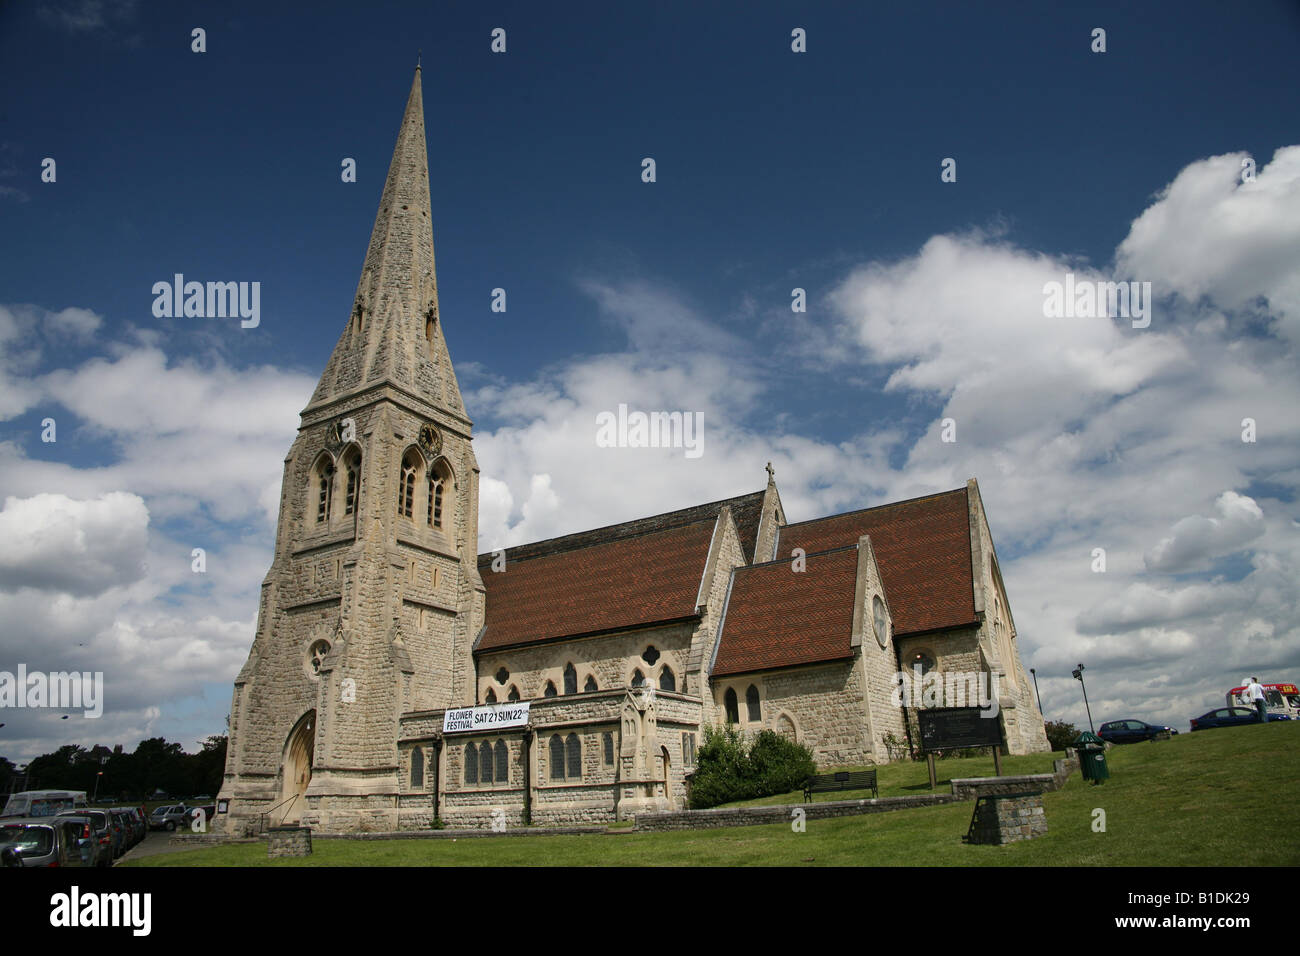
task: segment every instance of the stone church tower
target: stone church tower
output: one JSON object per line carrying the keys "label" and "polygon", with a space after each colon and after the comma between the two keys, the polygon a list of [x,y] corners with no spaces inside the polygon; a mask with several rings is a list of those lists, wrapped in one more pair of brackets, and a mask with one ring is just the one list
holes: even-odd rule
{"label": "stone church tower", "polygon": [[217,828],[236,833],[261,825],[296,821],[329,829],[386,829],[397,825],[399,715],[470,703],[476,698],[472,645],[485,621],[485,590],[476,562],[479,475],[466,414],[442,331],[438,302],[420,72],[416,70],[349,319],[307,407],[285,464],[273,563],[264,581],[254,644],[234,686],[227,765],[220,798],[229,800],[229,813],[216,817]]}

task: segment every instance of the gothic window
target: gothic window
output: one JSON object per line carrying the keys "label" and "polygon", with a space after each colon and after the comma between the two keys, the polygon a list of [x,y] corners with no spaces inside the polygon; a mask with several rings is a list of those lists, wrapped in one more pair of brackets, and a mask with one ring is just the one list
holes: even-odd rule
{"label": "gothic window", "polygon": [[478,755],[477,746],[473,743],[468,743],[465,747],[465,782],[468,784],[474,784],[478,782]]}
{"label": "gothic window", "polygon": [[332,462],[325,460],[319,469],[318,478],[317,512],[316,517],[316,523],[326,523],[330,517],[334,480],[334,468]]}
{"label": "gothic window", "polygon": [[631,686],[635,688],[644,686],[645,680],[643,673],[640,669],[636,669],[631,680]]}
{"label": "gothic window", "polygon": [[508,767],[508,748],[506,743],[502,740],[498,740],[495,745],[494,749],[495,767],[495,775],[498,782],[503,783],[507,783],[509,778]]}
{"label": "gothic window", "polygon": [[676,691],[676,684],[675,675],[670,667],[665,666],[661,672],[659,679],[659,690],[668,691]]}
{"label": "gothic window", "polygon": [[420,747],[416,747],[412,750],[411,761],[411,768],[410,785],[412,789],[422,789],[424,785],[423,781],[424,775],[424,766],[423,751]]}
{"label": "gothic window", "polygon": [[640,657],[649,665],[653,666],[660,657],[660,653],[653,645],[649,645]]}
{"label": "gothic window", "polygon": [[443,482],[436,476],[430,476],[429,488],[427,522],[430,527],[437,528],[442,528],[443,494]]}
{"label": "gothic window", "polygon": [[503,685],[507,682],[510,675],[510,672],[503,666],[498,669],[494,676],[497,682]]}
{"label": "gothic window", "polygon": [[563,780],[565,776],[565,752],[564,741],[559,735],[551,736],[549,745],[550,769],[551,780]]}
{"label": "gothic window", "polygon": [[604,763],[608,766],[612,766],[614,762],[614,740],[612,732],[604,732],[603,737]]}
{"label": "gothic window", "polygon": [[520,700],[520,693],[517,687],[511,684],[507,698],[508,701],[515,702]]}
{"label": "gothic window", "polygon": [[577,734],[569,734],[566,741],[567,769],[567,778],[576,781],[581,780],[582,773],[581,744]]}
{"label": "gothic window", "polygon": [[403,457],[398,490],[398,513],[400,517],[412,518],[414,511],[414,496],[416,479],[420,458],[413,449]]}
{"label": "gothic window", "polygon": [[912,668],[919,668],[922,675],[927,674],[937,666],[934,658],[924,651],[920,651],[913,655],[912,664]]}
{"label": "gothic window", "polygon": [[573,663],[566,664],[563,674],[564,694],[568,695],[577,693],[577,673]]}
{"label": "gothic window", "polygon": [[497,697],[494,689],[489,688],[485,696],[485,703],[492,704],[497,703]]}
{"label": "gothic window", "polygon": [[584,692],[590,693],[598,691],[598,685],[593,675],[589,675],[584,685]]}
{"label": "gothic window", "polygon": [[759,692],[756,686],[752,684],[748,687],[746,694],[747,710],[747,717],[749,721],[754,722],[761,720],[761,713]]}
{"label": "gothic window", "polygon": [[726,721],[729,724],[739,723],[738,708],[738,699],[734,688],[728,688],[724,696],[724,701]]}
{"label": "gothic window", "polygon": [[427,523],[430,528],[450,532],[452,500],[449,500],[447,493],[454,488],[454,484],[451,471],[445,459],[440,458],[429,471],[427,494]]}
{"label": "gothic window", "polygon": [[358,503],[361,468],[361,454],[354,449],[349,454],[345,460],[346,487],[345,492],[345,515],[353,515],[358,509]]}
{"label": "gothic window", "polygon": [[688,733],[682,733],[682,740],[683,764],[688,767],[694,766],[695,760],[695,735]]}
{"label": "gothic window", "polygon": [[551,698],[558,696],[557,690],[553,681],[548,680],[544,692],[544,697]]}
{"label": "gothic window", "polygon": [[486,784],[493,782],[493,749],[491,744],[487,741],[483,741],[480,747],[479,758],[480,782]]}

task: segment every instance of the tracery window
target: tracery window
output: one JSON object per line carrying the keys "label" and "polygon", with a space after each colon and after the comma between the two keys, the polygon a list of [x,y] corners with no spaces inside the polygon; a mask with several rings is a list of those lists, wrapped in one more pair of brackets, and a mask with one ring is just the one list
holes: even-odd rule
{"label": "tracery window", "polygon": [[662,669],[659,678],[659,689],[665,691],[676,691],[676,684],[675,675],[670,667],[666,666]]}
{"label": "tracery window", "polygon": [[746,693],[747,711],[748,721],[761,721],[760,695],[756,685],[750,684]]}
{"label": "tracery window", "polygon": [[403,517],[412,518],[414,511],[414,496],[416,477],[419,465],[419,458],[415,451],[411,450],[403,458],[398,489],[398,514]]}
{"label": "tracery window", "polygon": [[568,695],[577,693],[577,674],[576,669],[572,663],[566,665],[563,673],[564,693]]}
{"label": "tracery window", "polygon": [[724,696],[725,717],[727,724],[734,724],[739,722],[738,709],[738,699],[734,688],[728,688]]}

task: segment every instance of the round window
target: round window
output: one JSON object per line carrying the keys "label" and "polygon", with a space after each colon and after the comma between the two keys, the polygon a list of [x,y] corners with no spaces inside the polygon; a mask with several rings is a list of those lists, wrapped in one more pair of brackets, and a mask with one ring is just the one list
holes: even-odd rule
{"label": "round window", "polygon": [[876,639],[882,649],[886,648],[888,641],[888,623],[885,606],[878,594],[873,599],[873,626]]}

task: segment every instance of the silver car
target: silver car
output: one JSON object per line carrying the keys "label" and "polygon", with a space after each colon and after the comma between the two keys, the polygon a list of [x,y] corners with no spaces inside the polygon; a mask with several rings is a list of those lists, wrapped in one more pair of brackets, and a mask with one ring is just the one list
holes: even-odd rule
{"label": "silver car", "polygon": [[95,865],[97,842],[91,834],[89,820],[82,818],[43,817],[3,821],[0,825],[0,864],[6,867],[88,867]]}

